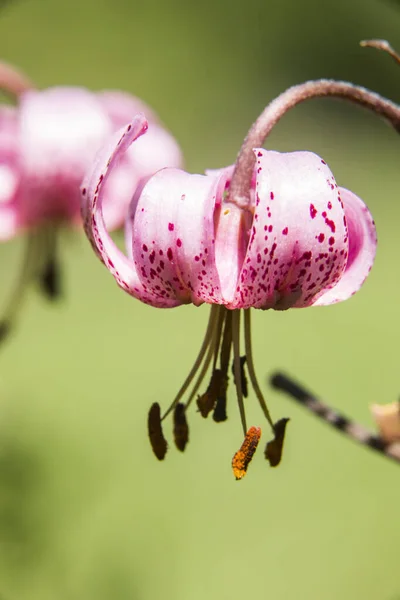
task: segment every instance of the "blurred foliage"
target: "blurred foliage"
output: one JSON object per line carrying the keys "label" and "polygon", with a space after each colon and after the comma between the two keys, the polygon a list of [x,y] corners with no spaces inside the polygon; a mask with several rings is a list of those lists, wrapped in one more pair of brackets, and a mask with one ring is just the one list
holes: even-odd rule
{"label": "blurred foliage", "polygon": [[[344,440],[274,392],[267,393],[274,416],[291,416],[283,464],[274,472],[258,452],[244,482],[235,483],[230,470],[231,457],[242,441],[236,406],[230,405],[228,423],[217,425],[191,412],[191,441],[183,457],[171,448],[164,464],[156,463],[146,438],[146,412],[153,400],[168,405],[192,363],[206,323],[207,308],[185,307],[171,311],[159,311],[139,304],[118,290],[109,274],[97,261],[82,234],[66,235],[62,249],[67,297],[57,306],[50,306],[31,290],[16,335],[2,351],[0,376],[0,592],[6,600],[143,600],[161,597],[165,600],[237,599],[250,596],[315,600],[393,600],[400,596],[397,559],[400,534],[396,519],[400,490],[396,466]],[[384,37],[400,50],[400,6],[386,1],[248,0],[185,2],[181,0],[137,2],[133,0],[21,0],[4,4],[0,13],[1,56],[25,70],[40,86],[65,85],[126,89],[150,102],[183,145],[189,170],[200,171],[232,162],[251,123],[269,100],[295,82],[323,76],[355,81],[399,101],[400,70],[387,55],[358,46],[359,39]],[[316,100],[292,110],[273,132],[266,145],[279,149],[311,149],[326,158],[339,182],[364,197],[376,219],[380,244],[376,264],[364,289],[349,302],[330,308],[254,314],[255,358],[260,378],[277,368],[286,369],[344,412],[368,424],[368,404],[398,398],[399,275],[398,135],[369,114],[335,100]],[[17,274],[21,242],[4,245],[0,253],[3,303]],[[249,423],[263,423],[253,396],[248,399]]]}

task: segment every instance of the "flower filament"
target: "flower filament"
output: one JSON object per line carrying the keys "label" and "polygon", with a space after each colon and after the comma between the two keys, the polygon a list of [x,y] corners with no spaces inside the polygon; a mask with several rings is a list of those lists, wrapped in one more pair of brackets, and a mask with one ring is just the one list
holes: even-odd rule
{"label": "flower filament", "polygon": [[[149,415],[149,436],[154,453],[160,460],[164,459],[166,452],[166,443],[161,431],[161,423],[173,412],[175,444],[180,451],[184,450],[188,441],[189,433],[186,417],[186,411],[197,395],[197,409],[205,419],[212,411],[214,422],[226,421],[226,407],[229,365],[233,353],[233,377],[244,438],[241,448],[234,456],[232,466],[236,479],[243,478],[256,449],[261,435],[261,428],[252,426],[248,429],[246,419],[244,399],[247,395],[247,382],[245,372],[246,365],[251,385],[259,402],[261,409],[273,432],[275,442],[282,447],[283,443],[284,427],[276,429],[256,377],[252,354],[250,309],[230,310],[223,306],[212,305],[207,328],[200,350],[191,370],[172,403],[162,416],[157,402],[151,407]],[[240,330],[242,313],[243,311],[245,356],[240,355]],[[203,395],[198,393],[211,364],[211,375],[209,384]],[[180,402],[193,382],[193,386],[184,404]],[[158,416],[158,423],[154,425],[155,412]],[[276,466],[280,461],[280,457],[272,466]],[[277,442],[278,433],[282,440]]]}

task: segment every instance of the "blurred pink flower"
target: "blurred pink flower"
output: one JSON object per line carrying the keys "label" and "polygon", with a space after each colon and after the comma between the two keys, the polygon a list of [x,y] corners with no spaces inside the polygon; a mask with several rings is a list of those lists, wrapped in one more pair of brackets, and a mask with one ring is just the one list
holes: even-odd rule
{"label": "blurred pink flower", "polygon": [[[246,200],[229,197],[233,166],[203,175],[192,175],[174,168],[159,170],[134,196],[126,226],[127,257],[118,249],[108,234],[102,204],[107,201],[107,187],[121,159],[148,129],[144,115],[137,115],[129,126],[110,140],[97,157],[94,167],[84,183],[82,208],[86,232],[96,252],[122,289],[143,302],[156,307],[168,308],[190,303],[212,305],[208,328],[198,357],[188,377],[174,401],[162,418],[174,409],[175,444],[183,451],[189,436],[184,411],[193,399],[211,363],[212,375],[208,391],[196,400],[203,417],[214,411],[214,420],[225,420],[226,391],[231,348],[233,352],[233,371],[244,433],[247,429],[242,395],[247,395],[244,366],[246,360],[251,383],[275,435],[279,458],[274,460],[274,466],[279,462],[285,422],[273,423],[256,379],[251,349],[250,324],[250,308],[283,310],[293,307],[323,306],[346,300],[360,288],[372,267],[376,246],[376,235],[373,220],[366,206],[355,194],[338,186],[327,164],[315,154],[308,152],[279,153],[258,148],[254,149],[256,160]],[[234,460],[234,472],[238,479],[242,477],[258,442],[260,430],[251,428],[243,446]],[[149,420],[149,429],[154,451],[161,460],[167,447],[161,431],[161,417],[158,405],[153,405]],[[240,357],[240,309],[244,309],[245,359]],[[185,406],[179,401],[198,371],[198,378]]]}
{"label": "blurred pink flower", "polygon": [[105,191],[104,214],[108,229],[122,227],[134,190],[153,173],[166,166],[180,166],[182,162],[181,152],[175,140],[158,121],[156,117],[144,103],[131,95],[117,91],[92,92],[79,87],[55,87],[39,91],[24,83],[17,71],[6,65],[0,65],[0,87],[14,94],[17,100],[17,106],[0,106],[0,241],[6,241],[23,232],[29,232],[27,256],[28,262],[8,310],[3,328],[5,333],[18,296],[29,279],[39,278],[49,296],[56,294],[56,236],[64,225],[80,225],[80,184],[99,147],[117,130],[130,121],[138,111],[145,110],[150,114],[149,136],[139,141],[138,145],[124,155],[109,179]]}

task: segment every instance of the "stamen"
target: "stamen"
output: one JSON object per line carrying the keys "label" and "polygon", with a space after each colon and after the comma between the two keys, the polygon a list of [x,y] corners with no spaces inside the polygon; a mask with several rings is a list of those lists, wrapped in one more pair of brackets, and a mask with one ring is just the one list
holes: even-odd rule
{"label": "stamen", "polygon": [[232,345],[232,312],[225,309],[226,315],[225,324],[220,355],[220,365],[222,374],[221,379],[221,384],[213,414],[213,420],[216,422],[222,422],[228,419],[226,411],[227,399],[228,375],[228,371]]}
{"label": "stamen", "polygon": [[178,403],[175,408],[173,417],[174,425],[174,429],[173,431],[175,444],[178,449],[182,452],[184,451],[189,439],[189,430],[187,420],[186,418],[185,405],[181,403]]}
{"label": "stamen", "polygon": [[[245,373],[244,366],[246,362],[246,357],[245,355],[240,357],[240,384],[244,398],[248,398],[248,387],[247,378]],[[234,381],[236,385],[234,369],[234,364],[232,364],[232,373],[234,377]]]}
{"label": "stamen", "polygon": [[282,418],[274,424],[274,432],[275,436],[274,439],[268,442],[265,449],[265,457],[269,462],[271,467],[275,467],[279,465],[281,461],[282,454],[285,434],[286,426],[289,421],[289,418]]}
{"label": "stamen", "polygon": [[247,427],[244,406],[242,389],[240,384],[241,380],[240,351],[240,310],[234,310],[232,313],[232,337],[234,357],[234,364],[235,384],[239,409],[244,435],[246,436]]}
{"label": "stamen", "polygon": [[238,480],[242,479],[246,474],[248,467],[257,448],[261,435],[261,428],[253,426],[245,433],[245,438],[241,447],[235,454],[232,460],[232,466],[234,477]]}
{"label": "stamen", "polygon": [[258,399],[262,410],[273,431],[275,431],[275,427],[270,414],[256,377],[252,354],[251,335],[251,318],[250,309],[244,309],[244,327],[245,349],[248,371],[251,383]]}
{"label": "stamen", "polygon": [[213,334],[215,326],[216,320],[218,317],[221,306],[213,305],[210,311],[210,315],[205,335],[198,355],[187,377],[174,400],[162,417],[162,421],[167,417],[179,402],[191,383],[201,365],[213,338]]}
{"label": "stamen", "polygon": [[164,460],[168,447],[167,441],[165,440],[162,429],[161,420],[161,411],[159,403],[153,403],[149,411],[148,418],[148,433],[150,441],[153,451],[155,455],[159,460]]}
{"label": "stamen", "polygon": [[59,235],[58,228],[53,225],[48,227],[47,227],[43,235],[43,247],[44,265],[38,275],[38,280],[41,290],[49,300],[55,300],[61,296],[61,283],[59,262],[57,258],[57,242]]}
{"label": "stamen", "polygon": [[209,413],[213,410],[220,395],[221,389],[224,384],[223,375],[222,371],[219,369],[215,369],[212,374],[210,382],[208,387],[206,391],[203,395],[199,395],[196,402],[200,413],[203,418],[207,418]]}
{"label": "stamen", "polygon": [[190,405],[203,381],[206,374],[208,370],[212,359],[215,354],[215,347],[217,342],[216,335],[215,329],[212,334],[212,338],[210,342],[206,357],[197,379],[185,405],[187,409]]}
{"label": "stamen", "polygon": [[40,260],[41,231],[34,231],[27,236],[26,247],[21,270],[15,286],[2,317],[0,321],[0,342],[7,338],[13,327],[17,315],[22,305],[28,285],[35,276]]}

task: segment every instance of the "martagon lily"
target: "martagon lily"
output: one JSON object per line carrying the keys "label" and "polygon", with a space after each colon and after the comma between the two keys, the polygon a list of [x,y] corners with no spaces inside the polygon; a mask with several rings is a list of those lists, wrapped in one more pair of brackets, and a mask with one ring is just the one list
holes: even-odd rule
{"label": "martagon lily", "polygon": [[[325,161],[311,152],[280,153],[263,149],[261,145],[273,126],[289,108],[310,97],[328,95],[344,97],[382,114],[397,128],[400,122],[398,107],[367,90],[345,83],[320,80],[291,88],[268,106],[250,130],[234,166],[202,175],[192,175],[178,169],[168,168],[156,173],[134,194],[126,224],[127,256],[119,250],[109,236],[103,214],[103,204],[109,179],[131,145],[147,135],[147,119],[140,113],[126,129],[118,133],[101,151],[82,188],[82,211],[86,233],[96,253],[123,290],[146,304],[160,308],[171,308],[190,303],[196,305],[211,304],[211,311],[204,339],[194,365],[170,407],[162,414],[158,402],[151,407],[148,422],[150,439],[155,455],[162,460],[168,448],[161,427],[162,421],[172,412],[175,443],[179,450],[184,450],[188,439],[187,409],[196,396],[198,409],[204,418],[212,412],[215,421],[226,420],[226,394],[232,354],[234,381],[245,441],[231,462],[235,477],[240,480],[245,474],[261,435],[260,427],[247,427],[243,397],[247,395],[246,368],[253,389],[275,438],[267,444],[265,454],[271,465],[276,466],[280,461],[287,418],[273,422],[256,377],[251,344],[251,308],[282,310],[334,304],[350,297],[361,287],[373,264],[376,247],[376,234],[373,220],[363,201],[352,192],[339,186]],[[212,373],[207,389],[197,394],[209,369]],[[244,321],[244,356],[240,347],[241,317]]]}
{"label": "martagon lily", "polygon": [[37,91],[27,77],[11,66],[0,62],[0,89],[10,95],[17,106],[0,105],[0,241],[6,241],[20,234],[28,235],[25,261],[15,289],[0,325],[0,337],[8,333],[28,283],[36,279],[47,297],[54,298],[59,294],[59,268],[57,252],[57,241],[60,231],[69,225],[76,229],[81,225],[80,206],[80,186],[85,173],[94,158],[96,152],[114,132],[130,121],[139,110],[149,114],[149,137],[126,153],[109,179],[105,193],[104,213],[107,226],[111,231],[123,225],[133,189],[140,185],[152,174],[165,166],[180,166],[182,162],[181,152],[174,139],[159,122],[149,107],[140,100],[126,93],[118,91],[104,91],[95,93],[80,87],[55,87]]}

